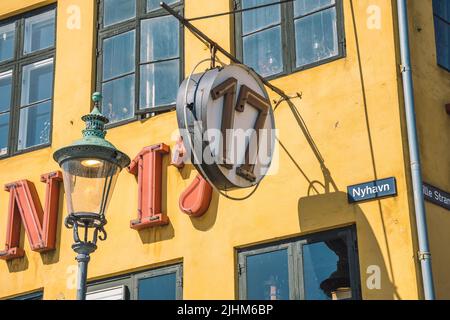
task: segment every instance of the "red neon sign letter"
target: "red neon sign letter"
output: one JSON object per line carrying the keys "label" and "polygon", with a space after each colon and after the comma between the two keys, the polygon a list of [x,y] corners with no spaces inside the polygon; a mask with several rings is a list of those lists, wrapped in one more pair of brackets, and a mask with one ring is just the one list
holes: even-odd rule
{"label": "red neon sign letter", "polygon": [[130,173],[138,177],[138,220],[131,220],[130,227],[137,230],[157,226],[169,224],[169,219],[166,214],[162,213],[161,205],[162,191],[162,159],[164,154],[168,154],[170,151],[170,147],[164,144],[159,144],[144,148],[131,163],[128,169]]}
{"label": "red neon sign letter", "polygon": [[0,252],[0,258],[4,260],[9,260],[22,257],[24,256],[24,250],[19,247],[20,243],[20,237],[21,223],[23,223],[32,251],[45,252],[55,249],[56,235],[56,229],[60,189],[60,183],[62,179],[61,171],[41,175],[41,182],[46,183],[46,191],[45,206],[43,210],[37,193],[34,184],[27,180],[22,180],[5,185],[5,190],[10,193],[8,220],[6,239],[6,246],[5,250]]}

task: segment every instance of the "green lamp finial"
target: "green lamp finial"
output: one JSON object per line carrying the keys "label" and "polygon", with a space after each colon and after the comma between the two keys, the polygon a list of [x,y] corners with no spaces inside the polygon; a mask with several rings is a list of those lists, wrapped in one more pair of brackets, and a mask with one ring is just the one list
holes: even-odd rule
{"label": "green lamp finial", "polygon": [[99,92],[95,92],[92,96],[92,100],[94,101],[94,107],[90,114],[83,116],[82,119],[86,124],[86,128],[82,132],[84,138],[92,136],[102,138],[106,137],[106,132],[104,128],[109,121],[109,119],[103,115],[100,111],[100,104],[102,100],[102,96]]}
{"label": "green lamp finial", "polygon": [[97,92],[95,92],[94,94],[93,92],[92,99],[95,103],[100,102],[101,102],[101,101],[103,97],[101,93]]}

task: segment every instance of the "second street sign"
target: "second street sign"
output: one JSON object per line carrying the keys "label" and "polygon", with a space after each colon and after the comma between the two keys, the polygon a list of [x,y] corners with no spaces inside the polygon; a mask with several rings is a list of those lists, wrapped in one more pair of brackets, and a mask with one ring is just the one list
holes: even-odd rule
{"label": "second street sign", "polygon": [[450,194],[426,183],[423,183],[423,192],[425,200],[426,200],[444,208],[448,210],[450,210]]}

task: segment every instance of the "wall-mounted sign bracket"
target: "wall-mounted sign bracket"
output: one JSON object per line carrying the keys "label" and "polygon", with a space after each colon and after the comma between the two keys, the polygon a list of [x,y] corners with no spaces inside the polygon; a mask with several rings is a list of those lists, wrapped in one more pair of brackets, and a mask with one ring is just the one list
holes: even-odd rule
{"label": "wall-mounted sign bracket", "polygon": [[[259,74],[253,70],[264,85],[281,97],[276,104],[275,110],[278,105],[283,102],[287,103],[302,131],[319,163],[324,176],[325,184],[325,191],[329,193],[329,184],[337,191],[338,189],[331,176],[329,169],[325,166],[325,162],[306,125],[297,108],[291,100],[294,98],[302,98],[302,94],[298,93],[292,97],[286,94],[283,90],[272,84]],[[161,1],[160,6],[173,16],[207,47],[210,48],[212,54],[216,55],[216,51],[220,52],[231,61],[237,64],[243,64],[240,60],[230,53],[192,24],[190,21],[197,20],[204,18],[211,18],[217,16],[236,13],[240,10],[210,16],[191,19],[186,19],[165,3]],[[245,9],[246,10],[251,10],[257,7]],[[276,4],[277,3],[272,3],[269,5]]]}

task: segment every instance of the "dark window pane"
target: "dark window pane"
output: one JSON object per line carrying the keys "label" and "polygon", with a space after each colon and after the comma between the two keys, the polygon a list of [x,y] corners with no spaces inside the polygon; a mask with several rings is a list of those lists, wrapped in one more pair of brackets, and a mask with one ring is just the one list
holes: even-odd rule
{"label": "dark window pane", "polygon": [[289,282],[288,259],[287,249],[253,255],[247,257],[247,266],[246,270],[247,276],[247,299],[252,300],[289,300]]}
{"label": "dark window pane", "polygon": [[103,81],[125,74],[135,71],[135,31],[133,30],[104,40],[103,71]]}
{"label": "dark window pane", "polygon": [[55,9],[26,19],[25,24],[25,31],[24,52],[25,54],[40,50],[54,46],[55,40]]}
{"label": "dark window pane", "polygon": [[104,27],[114,24],[133,18],[136,14],[136,0],[104,0]]}
{"label": "dark window pane", "polygon": [[5,114],[0,114],[0,156],[7,154],[8,149],[9,129],[9,113],[3,113]]}
{"label": "dark window pane", "polygon": [[21,105],[23,106],[31,104],[40,101],[52,98],[53,80],[53,59],[48,59],[46,60],[40,61],[23,67],[22,78]]}
{"label": "dark window pane", "polygon": [[251,67],[264,77],[277,74],[283,71],[283,62],[281,44],[281,31],[280,27],[276,27],[244,37],[243,42],[243,49],[244,63]]}
{"label": "dark window pane", "polygon": [[0,27],[0,62],[1,62],[12,59],[14,56],[15,33],[15,24],[14,23]]}
{"label": "dark window pane", "polygon": [[[147,0],[147,9],[148,13],[150,11],[157,10],[161,8],[160,5],[161,0]],[[165,3],[169,5],[174,4],[180,1],[178,0],[166,0]]]}
{"label": "dark window pane", "polygon": [[338,55],[339,51],[338,46],[338,39],[336,17],[336,8],[332,8],[295,21],[296,49],[296,66],[298,67],[310,64],[316,62]]}
{"label": "dark window pane", "polygon": [[179,85],[179,60],[178,60],[149,64],[141,66],[140,101],[140,108],[144,108],[167,105],[174,104],[176,100],[177,93]]}
{"label": "dark window pane", "polygon": [[435,31],[436,41],[437,61],[439,65],[450,70],[450,26],[438,18],[435,18]]}
{"label": "dark window pane", "polygon": [[134,115],[135,86],[134,75],[124,77],[103,84],[103,96],[104,98],[102,108],[103,113],[112,123],[132,118]]}
{"label": "dark window pane", "polygon": [[2,73],[0,73],[0,113],[4,112],[10,109],[11,104],[12,82],[12,71],[13,70]]}
{"label": "dark window pane", "polygon": [[164,275],[151,277],[143,279],[138,279],[138,300],[176,300],[176,273],[171,273]]}
{"label": "dark window pane", "polygon": [[35,146],[48,143],[49,141],[51,125],[51,101],[46,102],[29,107],[21,109],[20,114],[19,133],[18,150],[21,150]]}
{"label": "dark window pane", "polygon": [[142,63],[166,59],[175,58],[179,56],[179,25],[177,20],[169,15],[164,17],[155,18],[142,21],[141,38],[141,55],[140,59]]}
{"label": "dark window pane", "polygon": [[335,4],[335,0],[296,0],[294,3],[294,15],[295,17],[302,16],[311,12],[316,11],[327,6]]}
{"label": "dark window pane", "polygon": [[[252,10],[242,12],[242,26],[244,35],[261,29],[271,25],[278,24],[280,23],[280,5],[274,5],[263,8]],[[279,0],[242,0],[242,5],[243,9],[262,5],[272,3],[279,2]]]}
{"label": "dark window pane", "polygon": [[440,17],[448,22],[450,21],[450,2],[447,0],[433,0],[433,6],[434,14],[438,15]]}
{"label": "dark window pane", "polygon": [[43,293],[41,292],[36,292],[38,293],[33,293],[17,297],[10,299],[13,300],[43,300]]}
{"label": "dark window pane", "polygon": [[303,252],[304,282],[305,298],[308,300],[331,300],[351,298],[350,279],[349,272],[348,251],[346,243],[344,239],[337,238],[329,241],[303,245]]}

